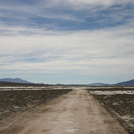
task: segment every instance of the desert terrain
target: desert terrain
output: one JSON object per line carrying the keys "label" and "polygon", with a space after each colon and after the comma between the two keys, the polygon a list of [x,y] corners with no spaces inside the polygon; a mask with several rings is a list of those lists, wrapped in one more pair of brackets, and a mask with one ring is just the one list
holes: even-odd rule
{"label": "desert terrain", "polygon": [[104,88],[94,87],[70,86],[48,86],[46,87],[0,87],[0,133],[3,134],[72,134],[90,134],[88,133],[95,134],[133,134],[134,122],[133,118],[134,114],[133,115],[134,107],[134,88],[118,88],[108,87]]}

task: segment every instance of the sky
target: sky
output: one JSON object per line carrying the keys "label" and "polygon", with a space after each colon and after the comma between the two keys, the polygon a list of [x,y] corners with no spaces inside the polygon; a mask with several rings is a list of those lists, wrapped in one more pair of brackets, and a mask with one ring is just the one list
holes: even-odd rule
{"label": "sky", "polygon": [[134,79],[134,0],[0,0],[0,78],[21,78],[36,83],[55,84],[59,83],[64,84],[87,84],[99,82],[108,83],[112,84],[123,81]]}

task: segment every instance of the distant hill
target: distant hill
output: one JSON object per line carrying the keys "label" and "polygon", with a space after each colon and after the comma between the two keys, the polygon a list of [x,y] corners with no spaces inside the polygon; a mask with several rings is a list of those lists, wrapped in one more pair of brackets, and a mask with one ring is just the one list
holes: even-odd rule
{"label": "distant hill", "polygon": [[122,82],[115,84],[114,85],[129,86],[134,86],[134,78],[133,80]]}
{"label": "distant hill", "polygon": [[110,84],[104,83],[93,83],[88,85],[92,86],[108,86]]}
{"label": "distant hill", "polygon": [[16,87],[21,86],[36,86],[34,87],[38,86],[36,87],[43,86],[50,86],[47,84],[42,84],[28,83],[18,83],[10,82],[6,82],[0,81],[0,86],[18,86]]}
{"label": "distant hill", "polygon": [[20,83],[33,84],[31,82],[24,80],[23,80],[19,78],[14,78],[16,79],[10,78],[2,78],[4,79],[0,79],[0,81],[5,82]]}

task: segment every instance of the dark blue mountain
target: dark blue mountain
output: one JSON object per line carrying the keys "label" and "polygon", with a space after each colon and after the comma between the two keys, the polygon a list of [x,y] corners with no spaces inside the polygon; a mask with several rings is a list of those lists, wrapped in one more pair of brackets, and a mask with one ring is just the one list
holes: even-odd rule
{"label": "dark blue mountain", "polygon": [[133,80],[122,82],[115,84],[114,85],[127,86],[134,86],[134,78]]}
{"label": "dark blue mountain", "polygon": [[93,83],[88,85],[92,86],[108,86],[110,84],[104,83]]}
{"label": "dark blue mountain", "polygon": [[0,81],[5,82],[11,82],[16,83],[20,83],[33,84],[31,82],[24,80],[23,80],[19,78],[13,78],[15,79],[11,78],[2,78],[4,79],[0,79]]}

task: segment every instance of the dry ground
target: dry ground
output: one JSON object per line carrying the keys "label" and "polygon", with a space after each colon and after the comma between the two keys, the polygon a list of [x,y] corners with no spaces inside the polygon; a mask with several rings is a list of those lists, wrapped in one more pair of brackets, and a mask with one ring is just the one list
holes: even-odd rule
{"label": "dry ground", "polygon": [[130,133],[128,134],[134,134],[134,90],[129,91],[125,90],[127,91],[116,91],[116,93],[113,92],[115,91],[111,91],[107,92],[108,91],[103,92],[99,91],[98,93],[98,91],[92,92],[89,91],[89,93],[93,95],[100,103],[111,115],[114,118],[119,121],[119,122],[124,128],[125,129]]}
{"label": "dry ground", "polygon": [[70,133],[75,134],[73,133],[80,134],[127,134],[123,127],[121,127],[119,123],[114,119],[110,116],[110,115],[100,104],[94,97],[89,95],[88,91],[84,90],[76,89],[51,101],[47,103],[41,104],[22,113],[19,113],[12,117],[10,117],[2,121],[0,125],[0,134],[72,134]]}
{"label": "dry ground", "polygon": [[24,87],[24,88],[19,87],[15,88],[16,87],[11,87],[11,88],[0,90],[0,121],[10,116],[12,116],[17,113],[20,112],[24,111],[32,107],[34,107],[42,103],[49,101],[54,98],[59,97],[59,96],[67,93],[73,90],[69,89],[67,90],[65,89],[56,89],[46,90],[39,87],[38,89],[35,87],[30,88]]}

